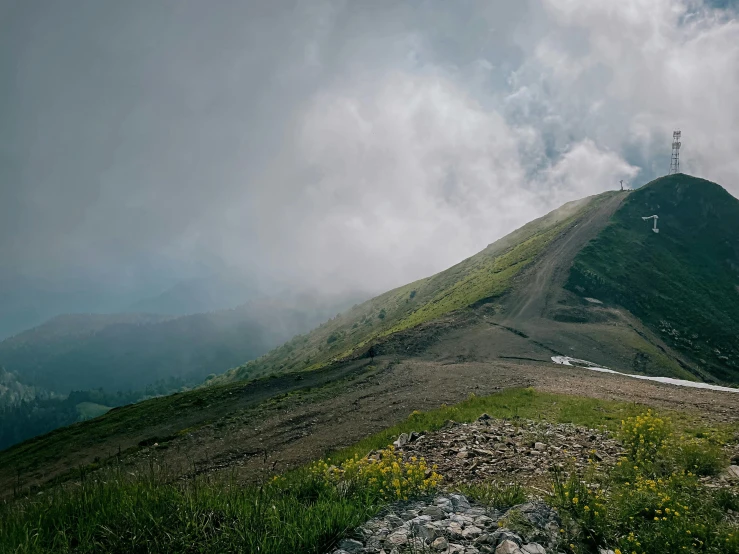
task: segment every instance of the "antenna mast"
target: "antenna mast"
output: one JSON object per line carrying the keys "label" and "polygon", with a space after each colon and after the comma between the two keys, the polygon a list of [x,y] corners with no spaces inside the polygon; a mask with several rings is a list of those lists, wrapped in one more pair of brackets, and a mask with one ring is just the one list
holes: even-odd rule
{"label": "antenna mast", "polygon": [[679,152],[681,145],[681,130],[673,131],[672,153],[671,158],[671,162],[669,171],[668,175],[676,174],[680,172],[679,165]]}

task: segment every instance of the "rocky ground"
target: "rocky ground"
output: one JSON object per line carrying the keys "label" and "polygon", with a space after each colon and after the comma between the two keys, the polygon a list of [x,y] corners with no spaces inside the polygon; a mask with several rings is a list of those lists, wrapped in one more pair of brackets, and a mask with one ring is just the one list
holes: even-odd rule
{"label": "rocky ground", "polygon": [[551,467],[582,467],[592,462],[611,465],[623,454],[620,445],[606,433],[569,424],[554,425],[549,423],[529,421],[511,422],[494,419],[484,413],[475,423],[469,424],[448,423],[439,431],[427,434],[400,435],[394,446],[405,455],[423,457],[430,464],[435,464],[447,482],[458,484],[480,482],[502,477],[527,485],[544,484]]}
{"label": "rocky ground", "polygon": [[[333,554],[356,554],[360,553],[385,554],[416,553],[469,554],[487,553],[502,554],[545,554],[556,551],[560,526],[560,521],[556,513],[544,504],[539,502],[521,504],[503,512],[471,504],[465,496],[457,494],[449,494],[422,501],[395,504],[378,517],[369,521],[358,530],[357,537],[344,539]],[[518,522],[518,527],[526,528],[527,532],[513,532],[505,527],[505,522],[514,519]]]}
{"label": "rocky ground", "polygon": [[[449,421],[437,432],[401,434],[393,445],[407,459],[415,456],[425,458],[444,478],[443,490],[453,491],[464,485],[490,482],[517,483],[525,487],[530,501],[502,510],[476,504],[461,494],[446,492],[432,498],[394,504],[343,540],[332,554],[411,554],[422,553],[445,554],[552,554],[560,552],[559,540],[562,523],[556,512],[544,502],[550,494],[551,468],[561,468],[565,473],[592,465],[598,471],[612,466],[624,454],[620,443],[607,433],[570,424],[553,424],[529,420],[515,421],[498,420],[484,414],[471,425]],[[708,486],[721,487],[739,483],[739,466],[733,465],[721,475],[705,479]],[[739,462],[739,451],[734,448],[726,454],[733,464]],[[378,452],[371,452],[368,457],[377,456]],[[600,554],[614,554],[604,549]]]}
{"label": "rocky ground", "polygon": [[[356,553],[379,554],[421,553],[466,554],[490,553],[499,554],[545,554],[557,551],[561,522],[555,511],[541,500],[548,495],[549,472],[554,466],[564,469],[581,468],[597,461],[601,467],[614,464],[622,454],[622,448],[617,441],[604,432],[568,424],[556,425],[544,422],[498,420],[484,414],[472,424],[461,424],[450,421],[437,432],[401,434],[393,445],[406,459],[414,456],[423,457],[444,477],[445,488],[451,490],[461,485],[501,480],[525,485],[534,500],[502,511],[474,504],[461,494],[443,494],[432,499],[396,504],[357,530],[355,537],[343,540],[334,554]],[[506,526],[515,521],[515,533]]]}

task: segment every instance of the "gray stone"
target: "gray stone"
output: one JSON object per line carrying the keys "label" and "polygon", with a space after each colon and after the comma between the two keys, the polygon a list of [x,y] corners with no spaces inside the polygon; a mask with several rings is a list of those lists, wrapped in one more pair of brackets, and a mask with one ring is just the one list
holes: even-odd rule
{"label": "gray stone", "polygon": [[451,522],[447,527],[447,532],[451,538],[456,539],[461,539],[463,530],[460,524],[455,522]]}
{"label": "gray stone", "polygon": [[727,470],[727,476],[731,479],[739,479],[739,466],[737,465],[731,465]]}
{"label": "gray stone", "polygon": [[505,540],[496,547],[495,554],[522,554],[521,550],[518,545],[514,542],[510,540]]}
{"label": "gray stone", "polygon": [[466,527],[462,532],[462,536],[466,539],[474,538],[479,536],[482,532],[482,530],[476,526],[472,525],[473,526]]}
{"label": "gray stone", "polygon": [[529,554],[546,554],[544,547],[537,543],[531,543],[524,545],[521,549],[524,553]]}
{"label": "gray stone", "polygon": [[409,435],[405,433],[402,433],[398,438],[397,440],[393,442],[393,446],[397,448],[401,448],[409,442]]}
{"label": "gray stone", "polygon": [[547,448],[546,444],[545,444],[541,442],[536,442],[534,446],[535,450],[539,451],[543,451]]}
{"label": "gray stone", "polygon": [[461,511],[465,511],[471,507],[467,499],[462,495],[458,495],[454,494],[450,495],[450,499],[455,510]]}
{"label": "gray stone", "polygon": [[438,536],[438,532],[433,526],[416,523],[414,523],[411,528],[411,532],[413,536],[418,537],[428,542],[432,541]]}
{"label": "gray stone", "polygon": [[494,540],[490,534],[486,533],[483,533],[474,539],[474,544],[478,546],[484,544],[493,544]]}
{"label": "gray stone", "polygon": [[384,518],[390,529],[394,529],[403,526],[404,520],[394,514],[389,514]]}
{"label": "gray stone", "polygon": [[482,527],[487,527],[491,526],[495,524],[495,521],[491,518],[487,516],[482,515],[475,518],[474,521],[475,525]]}
{"label": "gray stone", "polygon": [[363,543],[353,539],[343,539],[339,544],[339,548],[344,551],[350,554],[362,552],[364,547]]}
{"label": "gray stone", "polygon": [[471,507],[464,513],[467,515],[473,517],[481,516],[486,514],[486,510],[484,508],[480,507]]}
{"label": "gray stone", "polygon": [[420,514],[426,516],[430,516],[432,520],[440,520],[446,518],[446,513],[438,506],[430,506],[423,508],[420,512]]}
{"label": "gray stone", "polygon": [[467,523],[467,519],[462,516],[463,515],[457,514],[452,514],[449,518],[450,520],[459,524],[463,526]]}
{"label": "gray stone", "polygon": [[507,529],[500,529],[493,533],[492,537],[494,544],[498,545],[502,543],[507,541],[515,543],[517,546],[521,546],[522,542],[521,538],[516,534]]}
{"label": "gray stone", "polygon": [[392,545],[396,546],[405,545],[408,541],[408,531],[403,528],[397,530],[387,537],[386,541]]}
{"label": "gray stone", "polygon": [[431,548],[438,551],[443,551],[448,549],[449,543],[445,537],[437,537],[431,544]]}

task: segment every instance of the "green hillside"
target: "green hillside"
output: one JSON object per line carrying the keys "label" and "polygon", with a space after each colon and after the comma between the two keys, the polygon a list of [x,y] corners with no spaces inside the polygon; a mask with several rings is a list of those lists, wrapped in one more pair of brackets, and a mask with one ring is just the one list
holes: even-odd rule
{"label": "green hillside", "polygon": [[[659,178],[632,193],[615,214],[611,224],[577,255],[566,287],[581,295],[620,305],[628,309],[669,344],[693,360],[705,371],[721,381],[739,382],[739,238],[739,201],[717,184],[682,174]],[[643,221],[642,216],[659,215],[659,233],[652,233],[652,221]]]}
{"label": "green hillside", "polygon": [[609,192],[564,205],[543,217],[535,220],[485,248],[479,253],[440,273],[393,290],[370,300],[324,323],[309,333],[297,336],[280,347],[261,357],[213,379],[211,383],[227,382],[286,371],[313,369],[331,361],[362,354],[376,341],[386,336],[437,318],[453,311],[493,301],[509,290],[516,275],[536,258],[564,229],[576,224],[585,215],[616,193]]}

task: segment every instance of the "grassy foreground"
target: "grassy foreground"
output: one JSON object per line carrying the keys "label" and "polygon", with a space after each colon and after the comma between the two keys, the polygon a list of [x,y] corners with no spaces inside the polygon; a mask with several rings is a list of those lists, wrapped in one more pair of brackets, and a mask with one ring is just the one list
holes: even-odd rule
{"label": "grassy foreground", "polygon": [[[427,470],[422,460],[404,463],[389,451],[376,466],[362,459],[369,451],[384,447],[401,432],[438,429],[446,420],[472,421],[484,412],[499,418],[529,418],[620,430],[622,420],[630,421],[646,410],[644,406],[541,393],[530,389],[517,389],[485,397],[471,397],[461,404],[423,413],[415,412],[404,422],[300,470],[276,477],[260,485],[244,485],[228,479],[203,476],[186,479],[154,465],[145,474],[133,475],[120,470],[98,471],[75,483],[0,505],[0,553],[92,552],[198,552],[321,553],[327,551],[344,534],[379,511],[385,503],[397,499],[432,493],[439,479]],[[720,443],[733,430],[726,428],[706,430],[691,416],[675,414],[673,429],[690,437],[711,435],[712,444]],[[588,552],[594,538],[582,534],[574,538],[572,552]],[[659,551],[643,548],[635,551],[651,553]],[[496,490],[489,494],[501,497]]]}
{"label": "grassy foreground", "polygon": [[733,512],[739,508],[739,490],[734,486],[712,486],[700,479],[717,475],[728,464],[720,443],[712,436],[690,438],[675,431],[670,421],[649,412],[623,421],[619,434],[627,454],[613,467],[600,471],[595,461],[584,471],[573,470],[566,478],[563,473],[555,472],[552,503],[558,507],[564,522],[561,532],[564,551],[575,553],[597,552],[599,548],[610,549],[617,553],[641,553],[646,554],[690,552],[694,553],[739,554],[739,522],[733,518]]}

